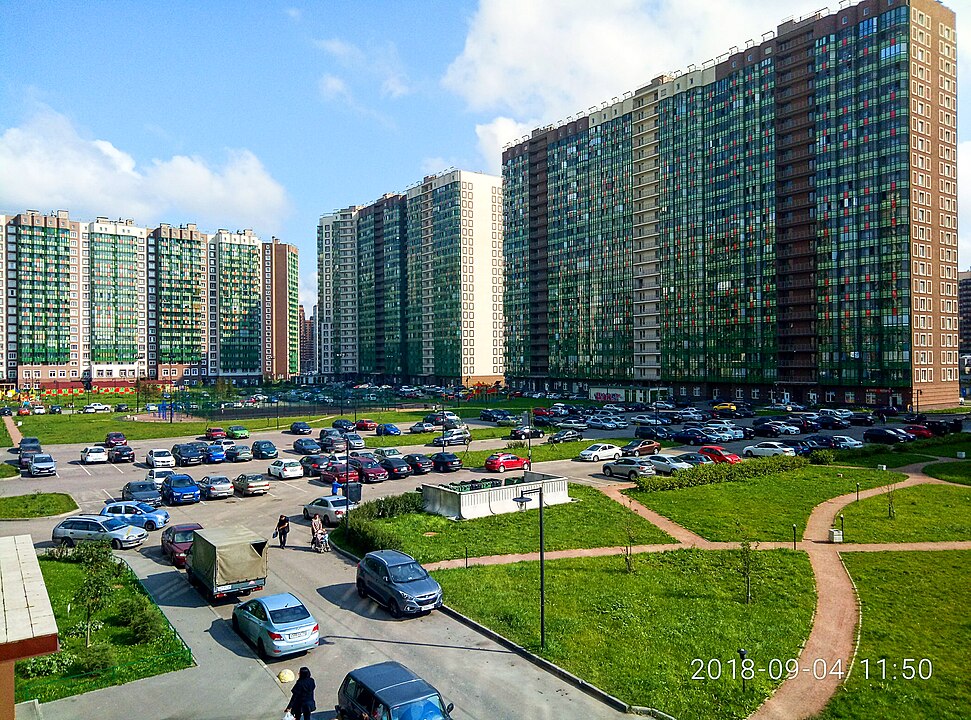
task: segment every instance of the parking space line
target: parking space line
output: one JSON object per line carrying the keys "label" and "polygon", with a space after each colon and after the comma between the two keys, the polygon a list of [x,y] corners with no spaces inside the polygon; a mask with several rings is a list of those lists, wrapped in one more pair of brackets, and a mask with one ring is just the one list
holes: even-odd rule
{"label": "parking space line", "polygon": [[124,474],[124,471],[117,465],[112,464],[112,467],[116,469],[119,473]]}
{"label": "parking space line", "polygon": [[280,483],[296,489],[300,491],[305,493],[309,492],[307,489],[301,486],[296,486],[289,482],[281,480]]}
{"label": "parking space line", "polygon": [[88,472],[87,468],[82,464],[78,466],[91,477],[92,474],[89,470]]}
{"label": "parking space line", "polygon": [[106,490],[102,488],[102,492],[107,496],[109,500],[114,500],[114,496],[111,494]]}

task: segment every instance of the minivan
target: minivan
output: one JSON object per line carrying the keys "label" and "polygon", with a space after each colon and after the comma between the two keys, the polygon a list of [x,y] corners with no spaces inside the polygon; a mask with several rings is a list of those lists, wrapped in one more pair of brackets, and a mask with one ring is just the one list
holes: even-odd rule
{"label": "minivan", "polygon": [[392,661],[388,661],[351,671],[345,678],[338,691],[338,703],[335,707],[337,717],[345,719],[372,718],[383,720],[387,718],[421,718],[425,720],[450,720],[454,707],[452,703],[445,704],[439,692],[431,685],[402,664]]}

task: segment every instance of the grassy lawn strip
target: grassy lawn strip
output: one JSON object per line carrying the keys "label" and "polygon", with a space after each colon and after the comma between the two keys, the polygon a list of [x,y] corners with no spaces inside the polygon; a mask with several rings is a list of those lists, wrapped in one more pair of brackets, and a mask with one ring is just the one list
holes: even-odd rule
{"label": "grassy lawn strip", "polygon": [[885,465],[889,468],[897,468],[916,463],[933,461],[935,456],[908,452],[897,452],[889,450],[860,456],[856,451],[850,450],[836,451],[835,464],[871,468],[875,468],[879,465]]}
{"label": "grassy lawn strip", "polygon": [[[435,514],[415,513],[374,521],[393,531],[401,540],[404,551],[424,563],[465,557],[467,549],[469,557],[538,551],[538,511],[534,510],[455,522]],[[629,528],[635,545],[646,544],[673,543],[673,539],[655,526],[593,488],[571,483],[568,494],[579,501],[543,509],[546,550],[620,546],[627,544]]]}
{"label": "grassy lawn strip", "polygon": [[889,519],[887,494],[883,494],[852,503],[843,510],[845,529],[844,542],[853,543],[929,542],[953,540],[958,541],[971,541],[971,489],[934,485],[919,485],[896,490],[894,494],[895,519]]}
{"label": "grassy lawn strip", "polygon": [[928,465],[924,467],[924,473],[932,477],[950,482],[966,485],[971,485],[971,461],[963,461],[959,462],[941,462]]}
{"label": "grassy lawn strip", "polygon": [[827,499],[855,491],[858,482],[862,490],[905,479],[903,474],[876,470],[823,467],[810,467],[740,482],[732,482],[660,492],[624,491],[631,497],[707,539],[714,541],[737,541],[743,536],[762,541],[792,541],[792,524],[797,525],[797,536],[801,538],[812,509]]}
{"label": "grassy lawn strip", "polygon": [[35,493],[0,498],[0,518],[8,519],[13,518],[29,518],[53,516],[76,510],[78,506],[70,495],[63,493]]}
{"label": "grassy lawn strip", "polygon": [[22,477],[21,472],[18,466],[12,463],[4,462],[0,462],[0,478]]}
{"label": "grassy lawn strip", "polygon": [[[83,631],[79,635],[73,631],[84,618],[83,611],[75,605],[70,613],[68,609],[76,589],[81,584],[83,565],[40,557],[40,564],[59,631],[61,651],[50,657],[60,660],[62,667],[52,673],[35,674],[29,671],[29,661],[17,662],[15,676],[17,702],[33,699],[45,702],[192,666],[192,656],[172,630],[163,631],[151,644],[136,644],[131,630],[120,622],[118,608],[126,599],[145,594],[131,570],[126,571],[110,598],[108,607],[95,616],[104,626],[92,634],[92,643],[110,644],[115,654],[115,667],[99,674],[82,674],[76,659],[83,653],[85,642]],[[150,601],[151,611],[161,616],[161,612]]]}
{"label": "grassy lawn strip", "polygon": [[[820,716],[820,720],[871,720],[875,718],[934,718],[938,720],[965,720],[971,705],[971,687],[967,674],[967,650],[971,643],[971,627],[967,620],[967,609],[971,602],[971,557],[966,551],[918,552],[844,553],[842,557],[858,588],[862,609],[860,644],[851,676]],[[933,665],[930,679],[903,680],[903,662],[904,658],[929,659]],[[880,679],[881,668],[875,663],[882,658],[886,660],[886,679]],[[861,660],[869,660],[869,680],[866,676]]]}
{"label": "grassy lawn strip", "polygon": [[[587,558],[546,562],[546,652],[539,650],[539,593],[538,562],[434,572],[450,606],[629,703],[657,708],[682,720],[744,718],[758,707],[774,686],[765,673],[757,673],[742,694],[740,676],[732,680],[730,661],[742,647],[757,665],[766,666],[771,658],[795,658],[809,631],[815,600],[813,580],[807,556],[789,551],[759,551],[753,581],[753,604],[744,605],[744,580],[738,572],[739,553],[689,550],[635,556],[635,573],[627,573],[623,557]],[[721,661],[720,679],[692,679],[694,658]]]}

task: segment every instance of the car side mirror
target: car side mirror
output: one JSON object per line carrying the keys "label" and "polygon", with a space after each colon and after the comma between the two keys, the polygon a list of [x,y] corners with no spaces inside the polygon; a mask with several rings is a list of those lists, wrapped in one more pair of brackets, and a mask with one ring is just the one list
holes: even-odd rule
{"label": "car side mirror", "polygon": [[452,703],[448,703],[445,709],[447,714],[451,714],[451,713],[454,709],[454,704]]}
{"label": "car side mirror", "polygon": [[383,582],[390,584],[390,577],[388,576],[384,576],[383,578]]}

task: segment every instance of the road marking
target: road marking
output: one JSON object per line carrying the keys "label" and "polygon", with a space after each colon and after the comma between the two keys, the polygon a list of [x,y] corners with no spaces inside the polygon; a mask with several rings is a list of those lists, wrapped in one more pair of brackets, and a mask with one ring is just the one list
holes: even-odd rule
{"label": "road marking", "polygon": [[281,480],[279,482],[293,488],[305,493],[309,492],[305,487],[297,486],[287,481]]}
{"label": "road marking", "polygon": [[124,472],[118,465],[112,464],[111,466],[119,472],[119,473],[124,474]]}
{"label": "road marking", "polygon": [[107,496],[109,500],[114,500],[114,496],[111,494],[106,490],[102,488],[102,492]]}
{"label": "road marking", "polygon": [[90,471],[83,465],[85,464],[80,464],[79,467],[90,476],[92,475]]}

